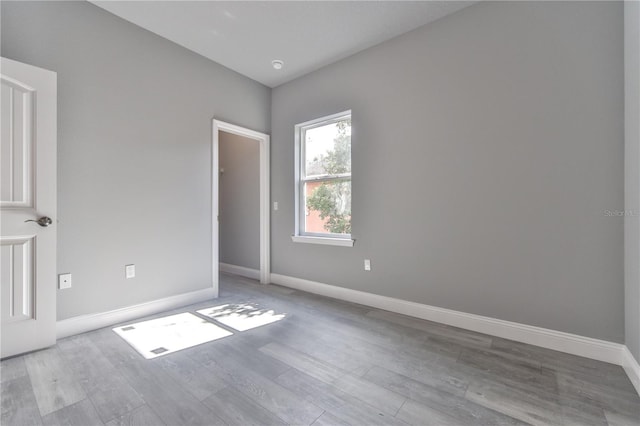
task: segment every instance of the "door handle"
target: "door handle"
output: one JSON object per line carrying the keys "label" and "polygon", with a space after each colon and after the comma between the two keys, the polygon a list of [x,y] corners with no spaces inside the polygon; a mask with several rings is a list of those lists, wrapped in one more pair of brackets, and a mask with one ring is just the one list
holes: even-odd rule
{"label": "door handle", "polygon": [[52,219],[46,216],[44,216],[36,220],[25,220],[25,224],[27,222],[35,222],[42,227],[47,227],[53,223]]}

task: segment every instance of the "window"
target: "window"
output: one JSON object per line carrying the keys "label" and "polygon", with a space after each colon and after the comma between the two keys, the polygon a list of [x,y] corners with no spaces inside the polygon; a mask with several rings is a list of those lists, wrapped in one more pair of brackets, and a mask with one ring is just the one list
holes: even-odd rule
{"label": "window", "polygon": [[354,245],[351,236],[351,110],[341,113],[295,125],[296,155],[296,233],[293,237],[293,241],[350,246]]}

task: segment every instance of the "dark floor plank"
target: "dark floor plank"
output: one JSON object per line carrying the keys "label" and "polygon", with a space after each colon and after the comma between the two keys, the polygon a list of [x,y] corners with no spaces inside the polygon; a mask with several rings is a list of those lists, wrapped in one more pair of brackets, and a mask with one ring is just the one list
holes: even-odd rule
{"label": "dark floor plank", "polygon": [[457,424],[520,424],[521,422],[472,402],[464,398],[464,390],[461,394],[458,389],[454,389],[455,393],[448,393],[449,387],[432,387],[410,378],[376,366],[367,373],[364,378],[387,388],[440,413],[446,413],[448,417]]}
{"label": "dark floor plank", "polygon": [[101,419],[105,423],[123,415],[144,404],[144,400],[127,382],[124,378],[85,334],[72,337],[58,341],[58,350],[91,400]]}
{"label": "dark floor plank", "polygon": [[119,371],[132,387],[139,393],[150,408],[166,423],[170,425],[188,424],[193,425],[205,425],[224,424],[220,419],[192,395],[187,392],[168,374],[154,363],[144,359],[140,356],[134,358],[129,351],[134,351],[118,336],[109,330],[89,335],[94,343],[102,351],[112,364],[117,363]]}
{"label": "dark floor plank", "polygon": [[[291,368],[290,366],[278,360],[264,354],[257,349],[262,345],[256,344],[256,341],[261,341],[258,336],[250,336],[246,335],[236,337],[235,341],[230,340],[222,342],[216,345],[217,351],[225,353],[227,357],[232,357],[238,362],[247,365],[251,365],[252,370],[266,378],[273,379]],[[250,344],[246,341],[254,341]]]}
{"label": "dark floor plank", "polygon": [[306,329],[316,331],[322,336],[338,338],[345,342],[352,342],[351,347],[357,351],[366,352],[371,348],[395,348],[404,355],[436,360],[443,357],[457,359],[462,346],[453,342],[448,342],[422,330],[405,326],[391,322],[382,320],[369,315],[336,313],[328,315],[322,311],[331,306],[331,299],[325,299],[325,305],[315,311],[312,319],[305,315],[300,315]]}
{"label": "dark floor plank", "polygon": [[25,363],[31,382],[41,416],[45,416],[66,406],[73,404],[86,398],[87,396],[84,390],[60,355],[57,348],[53,347],[25,355]]}
{"label": "dark floor plank", "polygon": [[253,401],[237,390],[231,387],[226,387],[216,393],[202,402],[206,405],[228,425],[233,426],[256,426],[287,425],[284,421]]}
{"label": "dark floor plank", "polygon": [[319,380],[331,385],[340,390],[376,407],[391,415],[395,415],[406,399],[398,394],[359,377],[341,371],[304,354],[276,343],[272,343],[261,348],[260,350]]}
{"label": "dark floor plank", "polygon": [[560,396],[560,402],[564,424],[567,426],[576,425],[607,426],[609,423],[605,415],[605,410],[604,410],[596,405],[582,402],[577,402]]}
{"label": "dark floor plank", "polygon": [[322,414],[323,410],[270,379],[265,377],[253,370],[253,366],[243,364],[234,358],[226,356],[225,352],[220,350],[213,345],[203,345],[193,349],[191,353],[194,359],[202,359],[204,364],[229,384],[237,389],[250,399],[286,422],[292,424],[310,424]]}
{"label": "dark floor plank", "polygon": [[468,382],[476,381],[501,385],[517,390],[535,394],[542,399],[557,401],[559,395],[556,371],[541,367],[537,365],[503,356],[490,350],[470,350],[464,349],[457,363],[450,367],[466,378]]}
{"label": "dark floor plank", "polygon": [[347,372],[316,359],[313,357],[287,347],[278,343],[270,343],[258,349],[262,352],[292,367],[328,384],[332,384],[338,379],[346,375]]}
{"label": "dark floor plank", "polygon": [[126,414],[114,419],[105,425],[107,426],[162,426],[166,425],[147,405],[143,405]]}
{"label": "dark floor plank", "polygon": [[362,374],[372,367],[367,358],[368,343],[354,339],[350,339],[339,333],[330,331],[335,327],[324,327],[322,319],[315,320],[315,325],[311,326],[297,316],[295,320],[274,328],[268,331],[269,341],[281,343],[313,356],[317,359],[342,370],[358,375]]}
{"label": "dark floor plank", "polygon": [[381,319],[408,327],[417,329],[441,338],[457,342],[463,345],[469,345],[483,347],[490,347],[492,342],[492,337],[478,333],[473,332],[428,321],[402,315],[386,311],[378,310],[372,310],[366,315],[371,317]]}
{"label": "dark floor plank", "polygon": [[377,408],[383,412],[393,415],[395,415],[407,399],[399,394],[362,378],[348,374],[336,380],[332,385],[340,390],[355,397],[364,402]]}
{"label": "dark floor plank", "polygon": [[608,422],[608,426],[640,426],[640,420],[623,415],[613,413],[605,410],[605,416]]}
{"label": "dark floor plank", "polygon": [[98,426],[103,424],[97,412],[89,399],[88,398],[74,404],[66,406],[58,410],[43,417],[43,426]]}
{"label": "dark floor plank", "polygon": [[319,324],[323,321],[319,320],[314,324],[307,324],[298,330],[298,326],[294,325],[287,330],[270,335],[274,341],[280,342],[327,364],[362,376],[372,365],[384,365],[397,370],[403,374],[413,376],[419,375],[426,381],[454,381],[465,382],[463,376],[454,377],[456,371],[446,371],[438,366],[447,364],[455,365],[455,359],[446,357],[412,348],[408,348],[398,344],[383,347],[360,339],[354,336],[344,336],[337,332],[332,332],[330,328],[323,331]]}
{"label": "dark floor plank", "polygon": [[306,397],[304,398],[325,410],[333,410],[344,406],[349,398],[348,394],[330,385],[296,369],[291,369],[280,376],[276,378],[276,382],[297,394]]}
{"label": "dark floor plank", "polygon": [[22,376],[13,380],[5,381],[0,384],[1,400],[1,411],[0,424],[5,425],[22,425],[26,426],[37,425],[41,425],[42,423],[40,414],[30,380],[28,376]]}
{"label": "dark floor plank", "polygon": [[182,386],[185,391],[191,393],[197,400],[202,401],[218,391],[226,387],[226,383],[219,377],[192,358],[185,351],[180,351],[154,360],[153,363],[157,364],[177,382]]}
{"label": "dark floor plank", "polygon": [[[456,377],[447,377],[445,373],[431,375],[419,375],[421,381],[413,378],[409,379],[409,377],[379,366],[375,366],[364,375],[364,378],[387,387],[408,397],[413,398],[414,394],[413,391],[433,389],[455,396],[463,397],[469,383],[458,380]],[[405,378],[410,380],[405,382]]]}
{"label": "dark floor plank", "polygon": [[0,383],[3,382],[12,380],[28,375],[25,364],[23,356],[18,356],[0,361]]}
{"label": "dark floor plank", "polygon": [[597,384],[590,381],[581,380],[574,375],[565,373],[557,373],[560,395],[567,404],[576,402],[601,408],[609,413],[632,419],[640,423],[640,396],[603,384]]}
{"label": "dark floor plank", "polygon": [[463,349],[457,363],[467,366],[470,366],[476,369],[490,374],[501,379],[539,385],[542,387],[547,386],[549,391],[553,392],[557,390],[556,384],[547,380],[543,373],[540,363],[533,360],[526,360],[518,358],[512,358],[499,353],[495,353],[489,350]]}
{"label": "dark floor plank", "polygon": [[403,406],[397,416],[398,419],[403,421],[408,424],[418,426],[458,426],[462,424],[459,419],[449,415],[446,411],[441,411],[421,404],[412,400],[408,400]]}
{"label": "dark floor plank", "polygon": [[349,424],[337,417],[330,413],[324,412],[311,426],[348,426]]}
{"label": "dark floor plank", "polygon": [[368,426],[372,425],[381,426],[406,426],[407,423],[399,419],[384,412],[378,408],[367,404],[355,398],[351,398],[344,406],[329,412],[332,416],[341,420],[341,422],[354,426]]}
{"label": "dark floor plank", "polygon": [[498,338],[494,338],[492,344],[492,351],[505,353],[524,358],[532,359],[540,363],[542,367],[546,367],[555,371],[570,374],[592,383],[605,384],[614,388],[632,393],[635,393],[635,389],[621,366],[556,351],[549,349]]}
{"label": "dark floor plank", "polygon": [[492,410],[499,412],[505,415],[533,425],[563,425],[564,421],[561,407],[559,401],[554,401],[537,397],[535,394],[515,389],[501,384],[481,382],[472,382],[467,390],[466,397],[468,400]]}
{"label": "dark floor plank", "polygon": [[273,294],[289,295],[294,293],[295,291],[293,289],[273,284],[266,284],[268,285],[264,285],[265,290],[270,293]]}

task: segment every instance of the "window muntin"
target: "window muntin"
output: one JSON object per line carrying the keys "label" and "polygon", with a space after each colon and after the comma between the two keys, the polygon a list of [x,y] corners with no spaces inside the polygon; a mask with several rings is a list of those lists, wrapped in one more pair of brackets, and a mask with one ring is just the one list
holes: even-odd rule
{"label": "window muntin", "polygon": [[296,234],[302,236],[341,238],[349,239],[351,235],[351,111],[342,113],[296,125],[297,157],[297,212],[298,216]]}

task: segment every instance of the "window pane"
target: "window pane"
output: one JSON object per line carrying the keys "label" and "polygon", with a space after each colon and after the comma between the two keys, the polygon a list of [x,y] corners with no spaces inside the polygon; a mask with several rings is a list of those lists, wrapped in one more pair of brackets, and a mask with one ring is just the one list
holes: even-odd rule
{"label": "window pane", "polygon": [[351,172],[351,121],[349,117],[338,122],[325,125],[306,130],[304,133],[305,173],[307,177],[316,176],[342,174]]}
{"label": "window pane", "polygon": [[343,180],[309,182],[305,183],[305,231],[308,233],[320,233],[351,234],[351,179]]}

